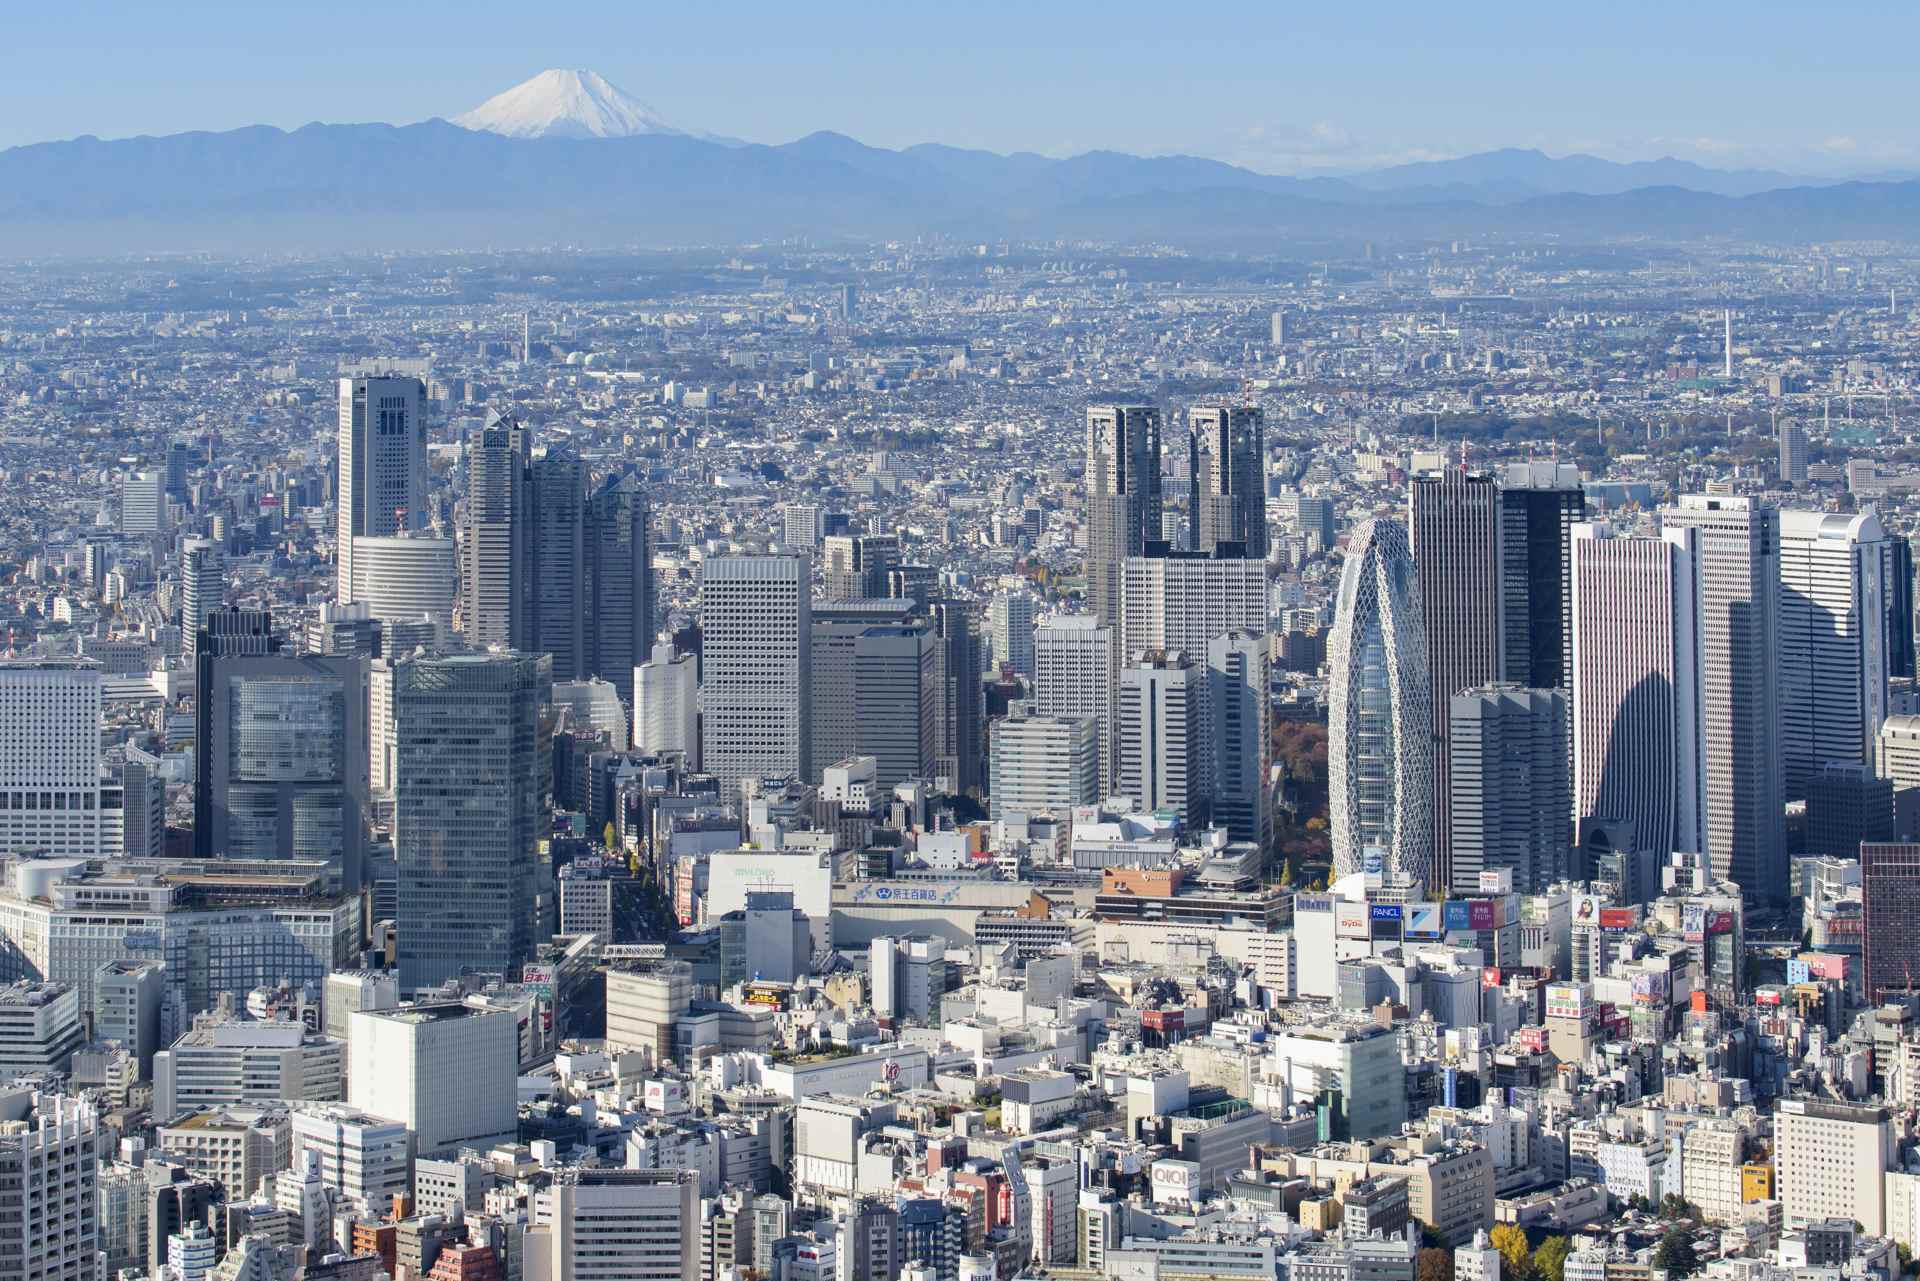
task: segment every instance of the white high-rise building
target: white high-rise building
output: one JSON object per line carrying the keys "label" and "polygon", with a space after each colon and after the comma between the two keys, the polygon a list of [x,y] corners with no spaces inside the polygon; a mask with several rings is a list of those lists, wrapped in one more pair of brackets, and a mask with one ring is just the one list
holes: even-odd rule
{"label": "white high-rise building", "polygon": [[336,597],[343,602],[354,600],[355,538],[366,536],[387,536],[424,526],[427,473],[426,387],[418,378],[394,376],[341,377],[338,384],[338,498],[336,516]]}
{"label": "white high-rise building", "polygon": [[1877,757],[1876,772],[1880,777],[1892,780],[1897,790],[1920,787],[1920,715],[1895,715],[1885,718],[1877,737]]}
{"label": "white high-rise building", "polygon": [[101,689],[98,665],[89,660],[51,659],[0,662],[0,854],[45,853],[60,857],[98,857],[108,852],[108,824],[116,828],[111,844],[118,845],[121,811],[103,811],[101,793]]}
{"label": "white high-rise building", "polygon": [[508,1011],[479,1009],[457,1004],[432,1004],[353,1012],[351,1022],[349,1101],[355,1110],[403,1123],[416,1137],[416,1155],[431,1157],[510,1140],[517,1132],[517,1074],[519,1038],[515,1017]]}
{"label": "white high-rise building", "polygon": [[1702,763],[1700,786],[1703,844],[1712,872],[1764,902],[1781,903],[1790,895],[1783,806],[1780,698],[1780,525],[1778,512],[1750,497],[1682,494],[1678,506],[1662,512],[1663,531],[1687,546],[1695,627],[1692,635],[1698,671],[1697,735]]}
{"label": "white high-rise building", "polygon": [[1034,679],[1033,710],[1043,716],[1092,717],[1097,722],[1100,754],[1099,779],[1104,792],[1114,789],[1115,745],[1114,695],[1118,658],[1114,645],[1114,630],[1090,614],[1061,616],[1050,619],[1033,632]]}
{"label": "white high-rise building", "polygon": [[121,510],[120,529],[122,533],[139,536],[156,536],[166,532],[169,524],[166,499],[164,470],[137,471],[124,478],[121,487]]}
{"label": "white high-rise building", "polygon": [[534,1195],[525,1241],[524,1281],[682,1281],[701,1275],[699,1218],[700,1184],[697,1170],[599,1170],[577,1169],[560,1172],[548,1188]]}
{"label": "white high-rise building", "polygon": [[1144,812],[1170,811],[1186,822],[1202,822],[1208,814],[1211,794],[1204,763],[1206,681],[1204,671],[1179,652],[1142,654],[1122,669],[1117,693],[1118,791]]}
{"label": "white high-rise building", "polygon": [[1895,1134],[1887,1109],[1808,1099],[1785,1099],[1779,1104],[1774,1120],[1776,1188],[1788,1230],[1835,1218],[1858,1221],[1867,1237],[1885,1235],[1884,1174],[1893,1166]]}
{"label": "white high-rise building", "polygon": [[343,1047],[293,1022],[206,1021],[184,1034],[171,1047],[155,1055],[153,1117],[169,1121],[187,1112],[226,1105],[295,1101],[335,1102],[343,1096]]}
{"label": "white high-rise building", "polygon": [[1696,692],[1693,591],[1686,546],[1673,538],[1619,537],[1609,524],[1576,523],[1571,538],[1573,640],[1571,717],[1574,819],[1593,817],[1628,822],[1640,850],[1697,850],[1699,841]]}
{"label": "white high-rise building", "polygon": [[1784,797],[1788,802],[1805,799],[1808,779],[1828,762],[1872,764],[1879,727],[1887,714],[1889,664],[1887,636],[1888,590],[1894,570],[1892,547],[1877,515],[1784,511],[1780,513],[1779,681],[1780,699],[1780,747],[1784,770]]}
{"label": "white high-rise building", "polygon": [[16,1172],[15,1185],[0,1202],[0,1256],[8,1259],[8,1275],[27,1281],[94,1281],[98,1275],[99,1203],[97,1190],[99,1129],[93,1105],[60,1095],[17,1093],[0,1102],[0,1167]]}
{"label": "white high-rise building", "polygon": [[702,682],[702,766],[730,788],[744,778],[809,777],[811,600],[807,560],[797,556],[723,556],[706,559],[701,572]]}
{"label": "white high-rise building", "polygon": [[197,653],[197,636],[211,615],[223,603],[225,582],[223,553],[219,544],[210,539],[186,539],[181,553],[181,631],[183,648],[190,657]]}
{"label": "white high-rise building", "polygon": [[302,1168],[304,1152],[317,1155],[320,1183],[339,1197],[367,1211],[383,1211],[393,1204],[393,1198],[411,1190],[410,1137],[406,1126],[399,1121],[372,1116],[344,1106],[298,1107],[291,1111],[291,1140],[294,1169]]}
{"label": "white high-rise building", "polygon": [[1232,632],[1251,631],[1264,634],[1267,626],[1266,561],[1257,559],[1221,558],[1191,554],[1127,557],[1120,570],[1121,661],[1146,650],[1178,650],[1195,655],[1204,653],[1210,640]]}
{"label": "white high-rise building", "polygon": [[699,739],[697,662],[693,655],[677,655],[672,644],[664,642],[654,645],[650,661],[634,668],[634,714],[633,739],[635,751],[651,755],[680,751],[691,761],[698,759]]}
{"label": "white high-rise building", "polygon": [[817,551],[824,536],[824,512],[818,504],[789,504],[781,507],[783,546],[790,551]]}
{"label": "white high-rise building", "polygon": [[997,822],[1010,813],[1051,814],[1066,819],[1076,806],[1095,804],[1099,798],[1098,724],[1090,717],[1015,716],[994,721],[989,732],[989,766],[990,818]]}
{"label": "white high-rise building", "polygon": [[996,593],[988,605],[988,631],[993,663],[997,667],[1008,668],[1021,675],[1031,678],[1035,673],[1034,635],[1037,604],[1033,595],[1020,591]]}

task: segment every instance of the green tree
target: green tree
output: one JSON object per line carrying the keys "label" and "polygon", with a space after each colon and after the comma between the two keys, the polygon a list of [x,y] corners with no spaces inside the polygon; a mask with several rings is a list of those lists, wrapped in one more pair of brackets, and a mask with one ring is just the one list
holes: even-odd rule
{"label": "green tree", "polygon": [[1417,1281],[1454,1281],[1454,1255],[1449,1249],[1429,1247],[1419,1250],[1417,1268]]}
{"label": "green tree", "polygon": [[1502,1281],[1528,1281],[1532,1274],[1529,1243],[1524,1230],[1512,1224],[1498,1224],[1489,1233],[1489,1241],[1502,1257]]}
{"label": "green tree", "polygon": [[1689,1233],[1678,1227],[1669,1229],[1661,1239],[1652,1259],[1654,1267],[1666,1270],[1671,1278],[1685,1278],[1697,1272],[1700,1265]]}
{"label": "green tree", "polygon": [[1568,1237],[1558,1235],[1547,1238],[1533,1254],[1532,1263],[1538,1281],[1564,1281],[1565,1264],[1571,1248]]}

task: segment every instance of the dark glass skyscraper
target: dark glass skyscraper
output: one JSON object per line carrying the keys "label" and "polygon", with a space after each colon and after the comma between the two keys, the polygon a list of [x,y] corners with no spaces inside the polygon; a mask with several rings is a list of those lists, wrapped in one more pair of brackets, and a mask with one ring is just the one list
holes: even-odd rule
{"label": "dark glass skyscraper", "polygon": [[587,567],[584,629],[588,673],[612,683],[630,708],[633,702],[633,668],[649,660],[656,632],[654,580],[648,506],[637,476],[608,477],[593,493],[586,505],[584,542]]}
{"label": "dark glass skyscraper", "polygon": [[1920,843],[1868,843],[1860,847],[1863,910],[1864,987],[1868,1004],[1878,1004],[1888,996],[1920,992],[1920,933],[1913,925],[1920,917]]}
{"label": "dark glass skyscraper", "polygon": [[499,652],[402,659],[392,673],[395,758],[395,849],[398,872],[398,951],[401,988],[408,992],[434,986],[468,968],[515,975],[534,945],[536,843],[542,834],[543,786],[549,776],[540,710],[551,694],[551,660],[543,655]]}
{"label": "dark glass skyscraper", "polygon": [[1432,704],[1434,839],[1434,888],[1452,885],[1449,762],[1447,744],[1451,695],[1501,677],[1504,572],[1501,555],[1499,496],[1492,474],[1451,467],[1414,476],[1410,493],[1410,540],[1420,594]]}
{"label": "dark glass skyscraper", "polygon": [[1585,501],[1576,466],[1548,462],[1515,464],[1506,468],[1499,491],[1502,593],[1503,669],[1505,681],[1537,689],[1568,688],[1571,680],[1571,529],[1584,518]]}
{"label": "dark glass skyscraper", "polygon": [[1568,744],[1568,701],[1564,691],[1497,684],[1456,693],[1450,701],[1450,775],[1454,789],[1451,807],[1452,895],[1469,897],[1479,893],[1479,876],[1482,871],[1511,870],[1516,893],[1537,893],[1568,875],[1572,807]]}
{"label": "dark glass skyscraper", "polygon": [[563,453],[550,453],[531,464],[531,579],[532,651],[551,655],[555,681],[584,680],[590,673],[586,628],[588,592],[585,540],[588,470],[584,461]]}

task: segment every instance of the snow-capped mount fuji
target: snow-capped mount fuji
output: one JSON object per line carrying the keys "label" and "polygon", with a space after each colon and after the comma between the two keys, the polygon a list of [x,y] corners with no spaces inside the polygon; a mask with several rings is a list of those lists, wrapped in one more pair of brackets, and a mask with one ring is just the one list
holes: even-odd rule
{"label": "snow-capped mount fuji", "polygon": [[734,141],[671,126],[649,107],[591,70],[551,68],[451,119],[451,123],[467,129],[517,138],[612,138],[651,135],[680,136],[715,142]]}

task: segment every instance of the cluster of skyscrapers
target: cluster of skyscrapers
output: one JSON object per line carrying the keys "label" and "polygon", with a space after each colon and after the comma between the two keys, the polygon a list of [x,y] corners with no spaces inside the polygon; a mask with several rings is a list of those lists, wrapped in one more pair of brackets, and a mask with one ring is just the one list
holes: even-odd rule
{"label": "cluster of skyscrapers", "polygon": [[1911,646],[1910,565],[1904,540],[1888,537],[1876,516],[1778,510],[1748,496],[1685,495],[1644,528],[1587,519],[1579,474],[1569,466],[1518,463],[1498,472],[1448,468],[1412,476],[1405,522],[1386,515],[1360,525],[1350,540],[1330,650],[1330,767],[1336,871],[1374,874],[1411,891],[1471,893],[1483,871],[1511,870],[1516,887],[1542,887],[1585,871],[1568,863],[1579,823],[1623,824],[1643,851],[1700,853],[1716,875],[1766,904],[1789,898],[1784,805],[1806,800],[1815,778],[1834,765],[1871,766],[1886,708],[1891,656]]}

